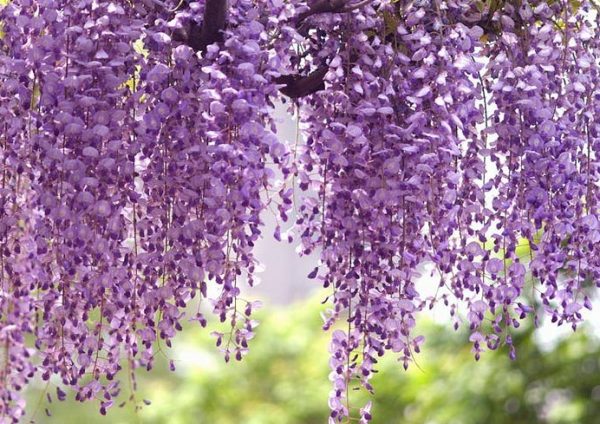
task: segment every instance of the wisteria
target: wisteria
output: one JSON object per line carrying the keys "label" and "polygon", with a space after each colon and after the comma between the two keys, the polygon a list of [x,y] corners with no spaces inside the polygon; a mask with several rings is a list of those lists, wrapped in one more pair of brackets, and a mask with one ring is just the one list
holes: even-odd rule
{"label": "wisteria", "polygon": [[[96,400],[103,415],[125,393],[135,403],[136,369],[151,369],[187,320],[209,328],[226,361],[246,356],[257,325],[251,314],[261,305],[242,294],[255,280],[254,244],[264,235],[264,214],[277,214],[276,238],[298,243],[301,254],[320,253],[320,261],[309,275],[328,291],[324,329],[331,332],[330,423],[371,420],[371,405],[352,404],[354,389],[375,390],[370,383],[379,357],[389,351],[406,369],[425,341],[414,329],[419,313],[440,303],[448,307],[454,326],[467,325],[476,360],[487,349],[505,348],[513,360],[517,353],[510,334],[528,317],[577,328],[600,280],[600,224],[598,220],[600,126],[595,122],[600,109],[600,35],[595,4],[589,1],[346,0],[208,0],[204,1],[0,0],[0,422],[19,422],[25,415],[23,392],[35,376],[55,385],[59,401],[72,392],[78,401]],[[305,141],[284,140],[276,133],[275,104],[279,101],[297,111]]]}

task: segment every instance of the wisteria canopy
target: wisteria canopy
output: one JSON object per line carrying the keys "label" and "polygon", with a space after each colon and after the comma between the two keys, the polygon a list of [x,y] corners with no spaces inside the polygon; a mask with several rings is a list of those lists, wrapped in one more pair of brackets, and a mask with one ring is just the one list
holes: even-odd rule
{"label": "wisteria canopy", "polygon": [[[254,246],[263,235],[265,214],[277,214],[276,239],[297,244],[300,254],[319,253],[320,261],[308,276],[328,290],[323,329],[331,331],[330,423],[371,420],[370,406],[350,403],[353,389],[374,390],[369,383],[379,358],[387,352],[407,367],[425,340],[413,331],[418,313],[439,303],[447,305],[454,325],[467,325],[476,359],[483,350],[502,348],[515,358],[511,334],[527,316],[577,328],[600,280],[600,123],[600,33],[597,7],[589,1],[543,0],[208,0],[196,2],[160,0],[0,0],[0,423],[19,422],[26,412],[23,391],[35,376],[52,383],[59,401],[72,392],[78,401],[97,400],[103,415],[124,392],[135,391],[135,369],[151,369],[186,320],[211,328],[226,361],[245,357],[257,323],[250,317],[260,302],[245,299],[257,268]],[[277,137],[274,108],[281,101],[298,116],[303,137],[290,141]]]}

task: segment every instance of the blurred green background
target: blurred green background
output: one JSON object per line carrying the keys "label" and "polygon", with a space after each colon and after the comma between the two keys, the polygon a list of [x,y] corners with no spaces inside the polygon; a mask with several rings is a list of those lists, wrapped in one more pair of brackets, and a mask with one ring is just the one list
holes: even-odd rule
{"label": "blurred green background", "polygon": [[[143,407],[137,413],[131,402],[121,408],[114,406],[104,418],[99,414],[97,404],[75,402],[71,392],[65,402],[47,402],[41,384],[30,389],[27,422],[32,419],[37,423],[134,423],[299,424],[326,423],[328,414],[329,373],[327,348],[329,335],[321,330],[320,299],[310,299],[284,308],[266,307],[258,316],[261,322],[248,356],[241,362],[225,364],[208,331],[190,326],[176,340],[175,347],[168,352],[178,368],[170,373],[167,359],[160,360],[152,372],[138,371],[139,390],[135,397]],[[427,337],[422,353],[417,358],[418,367],[413,365],[407,371],[390,355],[379,363],[379,372],[373,380],[376,392],[373,398],[373,423],[433,424],[530,423],[600,423],[600,343],[584,328],[544,350],[535,341],[531,326],[523,325],[516,337],[518,360],[510,362],[506,350],[486,352],[478,363],[473,359],[467,333],[451,331],[450,326],[423,321],[419,330]],[[362,405],[366,395],[357,392],[352,399],[354,406]],[[54,395],[57,389],[51,385],[47,390]],[[143,398],[152,401],[148,407],[142,403]],[[51,416],[45,415],[45,408],[49,409]]]}

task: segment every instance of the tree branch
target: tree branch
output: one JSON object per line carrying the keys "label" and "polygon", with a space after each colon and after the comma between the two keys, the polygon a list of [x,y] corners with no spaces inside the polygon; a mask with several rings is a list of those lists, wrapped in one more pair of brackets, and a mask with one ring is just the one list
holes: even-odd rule
{"label": "tree branch", "polygon": [[324,77],[328,70],[328,66],[323,66],[306,76],[294,75],[283,75],[275,79],[275,81],[280,84],[285,84],[286,86],[280,89],[281,93],[293,99],[306,96],[320,90],[324,89]]}
{"label": "tree branch", "polygon": [[208,45],[224,40],[222,31],[225,29],[227,21],[228,4],[228,0],[207,0],[204,11],[203,22],[201,27],[193,23],[189,32],[188,45],[197,51],[205,51]]}
{"label": "tree branch", "polygon": [[346,0],[316,0],[309,8],[309,10],[299,14],[297,18],[297,25],[303,21],[307,18],[315,14],[330,13],[342,12],[346,4]]}
{"label": "tree branch", "polygon": [[329,13],[346,13],[371,3],[374,0],[360,0],[354,4],[348,4],[349,0],[317,0],[308,8],[310,9],[298,15],[297,19],[297,23],[300,23],[310,16],[318,14]]}
{"label": "tree branch", "polygon": [[[223,40],[223,31],[226,26],[228,6],[227,0],[206,0],[202,26],[192,23],[186,35],[188,45],[197,51],[205,51],[208,45]],[[297,75],[283,75],[275,79],[276,83],[286,85],[279,91],[292,99],[303,97],[311,94],[324,88],[324,77],[328,70],[328,66],[322,66],[305,76]],[[296,19],[296,25],[300,28],[304,20],[313,15],[327,13],[342,13],[351,11],[366,4],[370,0],[362,0],[353,5],[348,5],[348,0],[316,0],[307,11],[299,14]]]}

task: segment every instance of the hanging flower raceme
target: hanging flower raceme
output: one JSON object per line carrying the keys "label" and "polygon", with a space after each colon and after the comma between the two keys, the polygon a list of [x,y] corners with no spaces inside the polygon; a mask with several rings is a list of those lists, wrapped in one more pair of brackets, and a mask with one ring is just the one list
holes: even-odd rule
{"label": "hanging flower raceme", "polygon": [[34,101],[33,91],[28,76],[26,38],[13,36],[20,35],[20,26],[19,17],[15,8],[7,7],[3,9],[1,31],[3,52],[10,51],[10,56],[2,55],[0,69],[2,69],[0,91],[1,101],[0,110],[2,125],[0,149],[0,299],[0,416],[17,420],[24,415],[25,404],[19,394],[33,375],[34,369],[30,358],[34,352],[25,345],[25,334],[32,331],[32,316],[34,312],[34,299],[30,279],[22,281],[18,272],[24,251],[22,244],[26,222],[31,213],[27,203],[31,196],[29,182],[32,176],[26,162],[32,148],[26,141],[32,126],[28,115]]}
{"label": "hanging flower raceme", "polygon": [[[582,317],[580,309],[591,304],[584,288],[585,281],[598,284],[596,192],[597,188],[596,139],[592,112],[597,94],[598,51],[592,40],[595,26],[589,20],[590,12],[587,3],[577,10],[557,3],[550,6],[545,3],[524,2],[518,10],[508,4],[494,14],[493,20],[497,26],[496,38],[480,53],[489,60],[484,73],[485,119],[481,140],[483,163],[476,187],[468,190],[477,201],[470,204],[460,224],[474,232],[480,242],[463,245],[462,254],[467,260],[450,280],[457,298],[469,302],[469,318],[476,357],[485,346],[494,349],[501,343],[509,345],[511,358],[515,355],[509,328],[520,326],[519,321],[529,314],[537,321],[544,313],[555,323],[569,322],[574,330]],[[491,331],[484,337],[483,319],[487,310],[491,313]],[[472,162],[463,162],[463,176],[467,175]],[[542,310],[535,310],[538,302]]]}
{"label": "hanging flower raceme", "polygon": [[481,95],[475,85],[479,65],[471,59],[482,35],[481,27],[469,28],[454,20],[455,7],[433,14],[422,8],[412,9],[403,21],[397,18],[395,6],[368,7],[349,15],[324,19],[320,26],[329,25],[348,36],[328,39],[318,50],[328,61],[329,71],[325,77],[328,89],[314,96],[304,118],[310,123],[306,151],[300,158],[302,163],[301,181],[310,181],[319,196],[305,198],[299,223],[304,228],[303,243],[305,250],[322,249],[324,287],[331,287],[334,307],[325,326],[329,327],[341,316],[346,322],[332,335],[332,378],[334,385],[330,402],[333,421],[339,421],[353,414],[348,396],[356,376],[368,390],[376,358],[388,350],[397,352],[407,368],[414,351],[419,351],[423,338],[412,333],[416,314],[427,302],[417,286],[418,267],[424,260],[432,260],[440,266],[455,265],[446,255],[455,254],[456,244],[452,237],[458,230],[459,206],[456,193],[460,179],[458,161],[461,155],[461,143],[474,142],[476,124],[482,117],[475,103]]}
{"label": "hanging flower raceme", "polygon": [[[287,147],[275,137],[270,99],[278,94],[273,78],[281,67],[282,55],[271,57],[267,48],[273,43],[272,36],[280,20],[285,21],[289,12],[281,5],[266,3],[258,7],[251,1],[232,2],[228,24],[231,29],[224,33],[222,44],[211,44],[199,55],[187,44],[174,44],[169,33],[202,19],[204,9],[197,4],[189,11],[177,15],[170,20],[157,20],[156,26],[146,32],[143,39],[148,58],[140,67],[138,88],[143,94],[143,116],[138,123],[135,136],[140,149],[138,160],[139,189],[133,238],[140,250],[132,257],[139,272],[141,301],[148,330],[157,324],[160,338],[169,341],[181,326],[182,310],[196,295],[210,302],[210,307],[221,321],[230,323],[229,334],[214,332],[226,358],[234,357],[239,360],[245,355],[256,324],[249,316],[257,304],[240,298],[240,287],[245,280],[252,286],[256,262],[252,249],[262,230],[261,213],[272,204],[271,193],[275,188],[274,171],[267,163],[284,164],[288,159]],[[214,282],[218,294],[208,299],[207,282]],[[199,310],[194,319],[205,325],[206,319]],[[148,332],[148,345],[156,335]],[[158,313],[159,321],[155,322],[154,313]]]}
{"label": "hanging flower raceme", "polygon": [[[288,149],[275,137],[271,100],[278,92],[274,78],[285,63],[290,43],[280,36],[281,55],[269,55],[275,29],[293,13],[292,8],[266,3],[259,8],[251,1],[234,2],[222,46],[213,44],[200,53],[170,38],[181,20],[202,19],[202,6],[178,15],[152,4],[132,8],[129,2],[104,2],[14,1],[2,9],[2,112],[5,123],[2,134],[2,328],[1,415],[18,421],[24,410],[18,393],[37,370],[45,381],[57,374],[62,385],[74,388],[78,400],[101,399],[101,413],[105,413],[120,392],[120,380],[114,377],[126,366],[131,390],[135,390],[135,367],[151,368],[156,354],[181,328],[188,304],[194,297],[202,299],[191,319],[207,324],[200,308],[206,304],[229,329],[216,335],[226,359],[244,356],[256,325],[250,315],[260,304],[240,298],[240,286],[245,280],[252,285],[255,266],[253,247],[262,230],[261,212],[271,204],[270,192],[276,189],[274,174],[267,162],[286,163]],[[284,193],[279,209],[283,215],[291,203]],[[34,346],[25,344],[25,336],[33,336]],[[213,284],[214,296],[206,285]]]}
{"label": "hanging flower raceme", "polygon": [[[9,275],[5,312],[2,318],[15,323],[6,327],[5,360],[24,365],[7,367],[3,375],[7,382],[1,386],[3,414],[18,419],[17,411],[10,412],[17,397],[16,393],[37,369],[45,381],[56,373],[65,385],[75,386],[79,399],[91,399],[102,393],[107,400],[118,391],[118,383],[99,384],[101,375],[111,379],[120,369],[119,360],[124,346],[114,328],[123,307],[122,300],[127,276],[122,267],[122,244],[125,239],[126,198],[120,187],[131,178],[133,171],[127,157],[127,127],[123,125],[127,100],[125,84],[130,77],[136,57],[131,43],[139,36],[142,23],[132,19],[121,5],[47,1],[43,2],[12,2],[2,10],[4,83],[3,104],[6,121],[20,126],[18,135],[11,137],[17,126],[2,135],[22,151],[23,161],[12,176],[14,200],[3,208],[4,213],[11,207],[21,212],[6,245],[7,259],[3,281]],[[30,352],[19,345],[28,334],[35,338],[35,363]],[[88,374],[93,376],[92,383],[78,384]],[[9,161],[9,149],[2,152]]]}
{"label": "hanging flower raceme", "polygon": [[[598,58],[597,39],[587,3],[576,9],[563,3],[524,2],[518,10],[507,4],[496,10],[485,9],[488,19],[470,1],[442,5],[423,1],[418,8],[374,3],[348,15],[318,16],[311,19],[330,36],[312,37],[312,54],[327,64],[326,88],[308,100],[304,118],[309,124],[306,150],[300,157],[300,187],[316,195],[306,195],[299,218],[304,254],[320,248],[323,267],[311,273],[332,289],[333,308],[324,326],[328,328],[342,316],[341,328],[334,332],[331,345],[333,389],[330,400],[332,422],[354,414],[348,395],[356,376],[368,390],[375,356],[387,350],[397,351],[406,366],[423,340],[411,333],[416,312],[441,300],[449,306],[457,329],[461,319],[455,311],[465,306],[476,359],[484,349],[508,345],[511,358],[516,355],[509,329],[531,313],[537,322],[545,312],[554,323],[570,322],[574,329],[582,317],[580,309],[591,305],[583,283],[598,282],[596,189],[597,179],[594,109],[597,93]],[[424,295],[432,290],[416,282],[419,270],[429,262],[440,280],[435,296]],[[534,310],[539,301],[543,310]]]}

